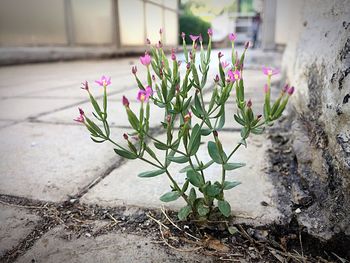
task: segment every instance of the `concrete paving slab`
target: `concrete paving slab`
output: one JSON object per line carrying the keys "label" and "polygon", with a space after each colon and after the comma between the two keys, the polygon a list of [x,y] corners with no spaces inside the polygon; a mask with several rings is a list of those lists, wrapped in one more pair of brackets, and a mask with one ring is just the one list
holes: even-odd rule
{"label": "concrete paving slab", "polygon": [[82,237],[69,240],[63,239],[65,232],[62,228],[55,228],[38,240],[30,250],[16,261],[17,263],[38,262],[54,263],[67,262],[77,263],[80,262],[90,263],[101,262],[111,263],[118,262],[118,263],[141,262],[212,262],[213,258],[193,253],[178,252],[174,253],[167,253],[167,249],[158,244],[153,243],[155,237],[151,236],[137,236],[132,234],[116,233],[112,233],[95,237]]}
{"label": "concrete paving slab", "polygon": [[[69,108],[46,115],[38,118],[39,121],[47,122],[62,123],[72,123],[72,119],[76,116],[78,111],[77,107],[81,107],[87,115],[94,119],[92,114],[93,110],[93,107],[90,102],[86,102],[88,103],[83,103],[78,106]],[[120,94],[118,100],[116,95],[114,96],[115,100],[109,101],[108,108],[108,120],[110,125],[125,127],[130,127],[130,126],[124,106],[122,104],[122,94]],[[160,121],[163,120],[164,114],[163,109],[158,108],[154,105],[151,105],[150,122],[150,127],[158,127],[161,125]],[[138,117],[139,114],[140,102],[130,102],[130,107]],[[101,106],[102,104],[101,98],[98,100]]]}
{"label": "concrete paving slab", "polygon": [[[106,169],[119,160],[119,157],[114,154],[112,145],[107,143],[100,144],[96,144],[90,140],[88,132],[85,127],[78,125],[67,126],[36,123],[21,123],[0,130],[0,143],[1,147],[0,154],[0,193],[48,201],[61,201],[66,199],[68,195],[72,195],[76,194],[86,185],[103,173]],[[124,141],[122,137],[123,131],[117,129],[113,129],[112,134],[116,141]]]}
{"label": "concrete paving slab", "polygon": [[[276,207],[272,198],[275,192],[273,185],[264,171],[264,166],[266,158],[265,151],[267,146],[266,139],[261,136],[252,136],[248,141],[248,148],[241,147],[232,158],[231,162],[245,162],[247,166],[236,170],[227,172],[227,180],[240,181],[242,184],[233,189],[225,192],[227,200],[231,203],[233,214],[256,219],[256,222],[270,223],[277,219],[280,215]],[[169,180],[165,174],[156,177],[148,178],[140,178],[136,176],[141,172],[154,169],[155,168],[141,161],[137,160],[127,162],[109,175],[82,197],[82,202],[90,204],[97,204],[110,206],[129,205],[158,208],[163,205],[173,209],[178,209],[184,205],[184,202],[180,199],[170,203],[162,203],[158,198],[163,194],[170,191]],[[240,139],[239,133],[225,132],[220,132],[219,136],[227,152],[231,151]],[[221,176],[221,166],[214,164],[206,170],[206,178],[213,180],[220,180]],[[175,180],[181,185],[184,183],[186,175],[178,172],[179,168],[185,165],[177,165],[171,164],[170,171],[174,176]],[[199,152],[198,156],[204,163],[210,160],[205,146]],[[271,205],[267,207],[261,205],[262,200]],[[205,137],[207,141],[213,138]]]}
{"label": "concrete paving slab", "polygon": [[14,122],[15,121],[5,120],[0,120],[0,129],[3,128],[7,127],[8,126],[13,124]]}
{"label": "concrete paving slab", "polygon": [[37,216],[29,213],[27,210],[0,204],[0,257],[4,255],[4,253],[14,247],[32,231],[40,218]]}
{"label": "concrete paving slab", "polygon": [[77,103],[81,100],[77,99],[38,99],[30,98],[32,99],[22,98],[8,98],[10,99],[5,99],[1,101],[0,106],[0,119],[11,120],[24,120],[30,117],[34,117],[42,113],[51,112],[64,107]]}

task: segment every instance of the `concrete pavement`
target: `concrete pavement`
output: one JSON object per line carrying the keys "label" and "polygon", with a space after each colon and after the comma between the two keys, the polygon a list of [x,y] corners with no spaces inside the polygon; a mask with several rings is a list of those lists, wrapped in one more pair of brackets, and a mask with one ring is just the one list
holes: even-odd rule
{"label": "concrete pavement", "polygon": [[[82,61],[14,66],[0,68],[0,196],[22,197],[45,202],[62,202],[75,197],[80,198],[80,202],[91,205],[108,206],[136,206],[148,208],[160,208],[159,196],[170,189],[166,178],[161,176],[148,179],[137,178],[137,174],[149,168],[137,161],[126,161],[114,154],[112,144],[96,144],[91,141],[86,129],[72,121],[78,114],[77,107],[82,106],[88,114],[91,110],[85,91],[80,90],[80,82],[86,80],[90,82],[92,92],[97,95],[102,93],[100,88],[92,83],[102,75],[112,76],[112,84],[108,89],[111,99],[109,105],[113,137],[122,143],[122,133],[129,131],[125,127],[129,126],[121,102],[122,95],[127,94],[131,99],[131,107],[138,107],[135,98],[137,90],[131,70],[131,65],[137,63],[139,70],[138,75],[143,76],[144,70],[139,64],[137,58],[122,58],[124,59],[97,61]],[[258,224],[272,223],[281,217],[274,199],[274,187],[264,169],[266,161],[265,150],[269,146],[268,141],[264,136],[255,136],[248,140],[248,149],[241,148],[236,157],[238,162],[246,162],[247,166],[232,173],[232,179],[242,181],[241,185],[227,192],[227,197],[238,220]],[[262,87],[265,79],[256,64],[250,64],[248,59],[246,74],[247,97],[253,99],[254,107],[262,109],[263,97]],[[26,226],[23,232],[15,222],[1,221],[0,238],[5,251],[16,246],[16,242],[25,238],[32,229]],[[56,262],[55,258],[61,255],[70,255],[65,248],[54,250],[50,244],[45,256],[41,250],[46,243],[42,237],[28,254],[23,256],[18,262],[27,262],[36,252],[44,262]],[[227,106],[228,129],[218,135],[231,149],[239,139],[238,127],[233,121],[234,108],[232,104]],[[13,208],[5,204],[1,209],[1,218],[18,213],[35,224],[39,219],[24,208]],[[151,128],[157,128],[163,113],[153,105],[152,110]],[[8,233],[12,231],[15,238],[11,241],[4,240],[4,227]],[[214,165],[208,170],[212,179],[217,176],[218,168]],[[273,67],[279,65],[279,55],[271,54]],[[165,204],[172,209],[177,209],[184,203],[178,202]],[[173,167],[175,176],[179,182],[183,181],[183,175],[177,173],[177,167]],[[118,237],[107,236],[98,237],[108,243]],[[206,146],[199,153],[200,158],[207,159]],[[131,243],[122,243],[122,247],[133,246],[135,237],[130,237]],[[109,247],[91,253],[100,254],[115,248]],[[82,240],[70,244],[80,249]],[[49,235],[44,238],[55,243],[55,237]],[[155,259],[160,260],[166,256],[159,252]],[[268,59],[262,55],[261,64],[265,64]],[[79,257],[75,262],[85,261],[85,258]],[[97,241],[89,241],[88,247],[93,245]],[[268,203],[268,207],[262,206],[261,202]],[[278,92],[275,86],[273,91]]]}

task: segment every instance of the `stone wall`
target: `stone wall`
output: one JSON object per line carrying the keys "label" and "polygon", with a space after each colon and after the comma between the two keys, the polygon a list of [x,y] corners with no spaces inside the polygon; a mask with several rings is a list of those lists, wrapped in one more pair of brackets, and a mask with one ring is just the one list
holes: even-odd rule
{"label": "stone wall", "polygon": [[327,239],[342,234],[350,235],[350,75],[350,0],[342,0],[326,1],[322,0],[299,0],[294,2],[298,10],[290,24],[289,31],[289,38],[283,59],[283,70],[286,80],[296,87],[296,93],[292,100],[295,116],[292,127],[294,138],[294,149],[298,166],[298,172],[303,182],[302,189],[314,199],[312,204],[304,209],[298,218],[301,223],[308,227],[309,231]]}

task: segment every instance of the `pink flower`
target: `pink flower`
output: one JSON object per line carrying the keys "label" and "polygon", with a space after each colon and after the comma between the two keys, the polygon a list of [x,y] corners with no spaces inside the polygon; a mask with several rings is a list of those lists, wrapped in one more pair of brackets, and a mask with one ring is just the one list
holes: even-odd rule
{"label": "pink flower", "polygon": [[271,76],[275,75],[279,73],[279,71],[280,70],[269,67],[262,67],[262,71],[265,75],[270,76]]}
{"label": "pink flower", "polygon": [[234,33],[230,33],[229,35],[229,39],[231,42],[235,41],[235,40],[237,37],[238,36]]}
{"label": "pink flower", "polygon": [[268,93],[269,89],[268,85],[266,83],[264,86],[264,93]]}
{"label": "pink flower", "polygon": [[147,86],[145,90],[139,90],[137,97],[137,101],[138,100],[141,102],[148,101],[149,97],[152,96],[153,92],[152,88],[149,86]]}
{"label": "pink flower", "polygon": [[288,92],[289,95],[292,95],[293,94],[295,89],[293,85],[292,87],[289,88],[287,92]]}
{"label": "pink flower", "polygon": [[210,27],[207,32],[210,37],[213,35],[213,31]]}
{"label": "pink flower", "polygon": [[200,36],[193,35],[189,35],[192,41],[195,42],[199,37]]}
{"label": "pink flower", "polygon": [[123,95],[122,102],[125,107],[129,107],[129,100],[124,96]]}
{"label": "pink flower", "polygon": [[78,108],[79,110],[79,114],[80,114],[77,118],[73,119],[75,121],[80,123],[84,123],[85,121],[84,115],[84,111],[80,108]]}
{"label": "pink flower", "polygon": [[229,63],[226,61],[222,61],[221,64],[222,68],[225,69],[228,65],[229,67]]}
{"label": "pink flower", "polygon": [[186,35],[183,31],[181,34],[182,39],[183,38],[184,39]]}
{"label": "pink flower", "polygon": [[86,81],[80,84],[84,85],[80,88],[85,90],[88,91],[89,89],[88,82]]}
{"label": "pink flower", "polygon": [[234,82],[241,79],[241,74],[239,70],[234,70],[236,71],[229,70],[228,73],[230,80],[230,81]]}
{"label": "pink flower", "polygon": [[106,87],[111,84],[111,77],[107,78],[106,76],[102,76],[100,80],[96,80],[95,83],[96,83],[100,86]]}
{"label": "pink flower", "polygon": [[148,66],[151,62],[151,56],[146,52],[145,51],[145,55],[140,57],[140,61],[143,65]]}

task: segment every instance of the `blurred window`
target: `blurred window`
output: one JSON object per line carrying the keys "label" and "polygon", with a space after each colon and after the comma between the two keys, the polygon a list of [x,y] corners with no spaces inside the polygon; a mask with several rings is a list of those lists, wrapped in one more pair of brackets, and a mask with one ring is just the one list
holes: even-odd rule
{"label": "blurred window", "polygon": [[121,37],[120,41],[122,46],[143,45],[145,42],[145,36],[144,29],[145,31],[144,20],[144,5],[143,1],[137,0],[119,0],[118,2],[120,35]]}
{"label": "blurred window", "polygon": [[164,22],[165,22],[164,29],[165,27],[165,44],[168,45],[176,46],[177,45],[178,37],[178,18],[177,13],[167,10],[164,11],[165,18],[166,18]]}
{"label": "blurred window", "polygon": [[74,30],[75,43],[80,44],[111,44],[113,41],[113,19],[112,0],[71,0]]}
{"label": "blurred window", "polygon": [[67,40],[65,26],[64,1],[60,0],[1,0],[0,17],[0,44],[5,45],[30,45],[53,44],[66,44]]}

